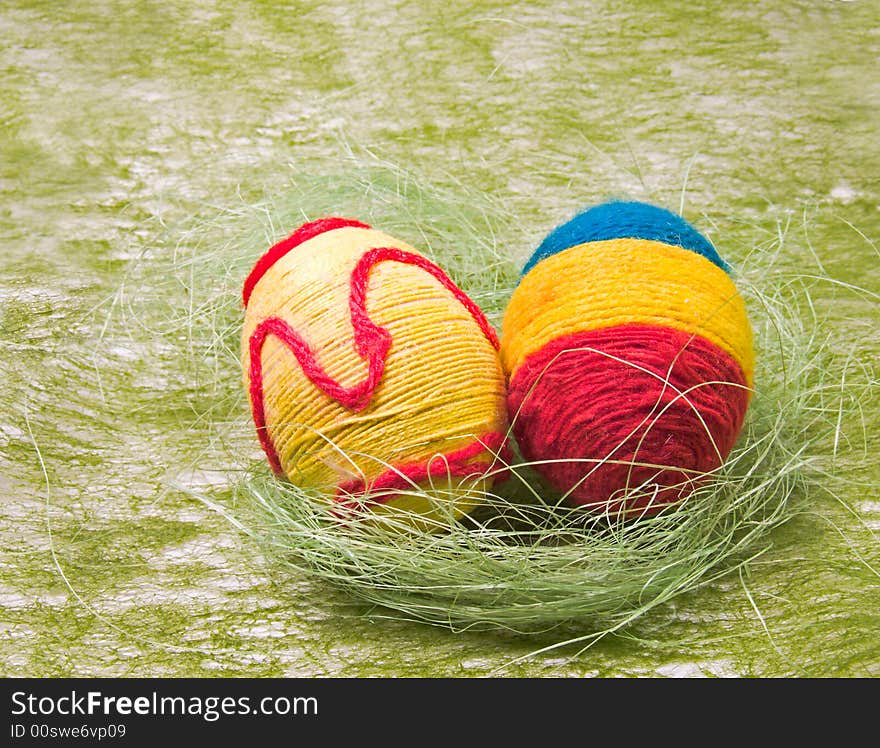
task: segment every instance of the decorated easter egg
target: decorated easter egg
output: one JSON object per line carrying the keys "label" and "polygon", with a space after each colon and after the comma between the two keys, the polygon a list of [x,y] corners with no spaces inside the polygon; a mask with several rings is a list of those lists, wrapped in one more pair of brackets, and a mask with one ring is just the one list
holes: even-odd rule
{"label": "decorated easter egg", "polygon": [[744,302],[725,263],[708,240],[683,218],[659,207],[639,202],[610,202],[588,209],[550,233],[529,259],[509,303],[502,325],[502,362],[509,381],[508,406],[512,430],[523,456],[571,503],[615,516],[652,514],[682,500],[717,471],[732,450],[743,425],[753,383],[754,360],[751,329]]}
{"label": "decorated easter egg", "polygon": [[326,218],[304,224],[261,256],[245,282],[242,357],[244,378],[260,443],[273,470],[298,486],[325,494],[338,504],[406,509],[428,517],[459,517],[478,503],[480,492],[492,483],[491,471],[506,432],[505,378],[499,362],[497,336],[481,311],[441,268],[411,246],[356,220]]}

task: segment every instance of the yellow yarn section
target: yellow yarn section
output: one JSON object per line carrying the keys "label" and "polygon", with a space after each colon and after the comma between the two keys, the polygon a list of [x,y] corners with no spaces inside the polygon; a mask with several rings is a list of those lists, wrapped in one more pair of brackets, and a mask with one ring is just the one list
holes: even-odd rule
{"label": "yellow yarn section", "polygon": [[[497,352],[466,308],[435,278],[419,267],[392,261],[378,262],[370,272],[366,297],[367,314],[374,323],[387,329],[392,338],[383,376],[368,406],[359,412],[351,411],[317,389],[304,373],[292,352],[274,336],[267,337],[262,350],[265,416],[272,441],[286,475],[298,485],[332,491],[347,480],[370,480],[392,468],[420,462],[461,448],[487,433],[506,430],[505,382]],[[413,247],[373,229],[345,227],[318,235],[289,251],[262,276],[251,293],[243,327],[242,352],[245,386],[249,387],[249,340],[256,326],[268,316],[281,317],[305,340],[328,375],[348,388],[366,379],[369,367],[356,351],[349,307],[351,273],[361,256],[372,248],[393,247],[419,255]],[[390,503],[425,513],[436,511],[429,501],[404,495]],[[454,493],[464,493],[456,477],[442,485]],[[440,459],[432,473],[438,483],[444,476]],[[472,506],[465,497],[457,512],[466,511]],[[473,459],[492,461],[484,452]]]}
{"label": "yellow yarn section", "polygon": [[503,321],[501,355],[504,369],[511,377],[528,355],[539,350],[552,340],[571,333],[634,323],[660,325],[702,336],[730,354],[741,365],[748,385],[753,383],[754,359],[751,328],[743,300],[730,277],[721,268],[695,252],[651,240],[615,239],[578,245],[541,260],[523,278],[511,298]]}

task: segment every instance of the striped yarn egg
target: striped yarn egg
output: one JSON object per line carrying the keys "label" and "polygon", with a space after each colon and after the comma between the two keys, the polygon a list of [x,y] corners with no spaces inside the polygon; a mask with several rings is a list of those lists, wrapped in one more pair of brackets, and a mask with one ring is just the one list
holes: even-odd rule
{"label": "striped yarn egg", "polygon": [[501,357],[508,380],[508,406],[513,432],[524,457],[572,503],[612,514],[654,513],[681,500],[728,456],[741,430],[750,398],[754,366],[751,329],[745,307],[726,266],[707,239],[682,218],[659,207],[637,202],[610,202],[591,208],[549,234],[527,262],[503,319]]}
{"label": "striped yarn egg", "polygon": [[[471,488],[488,484],[481,476],[492,465],[506,430],[505,382],[498,355],[496,334],[478,308],[437,266],[413,248],[356,220],[325,218],[305,224],[259,259],[244,285],[243,300],[246,309],[242,337],[243,371],[258,437],[273,470],[300,486],[332,493],[338,503],[398,507],[431,517],[450,516],[459,516],[473,507]],[[434,489],[434,494],[412,491],[415,486]]]}

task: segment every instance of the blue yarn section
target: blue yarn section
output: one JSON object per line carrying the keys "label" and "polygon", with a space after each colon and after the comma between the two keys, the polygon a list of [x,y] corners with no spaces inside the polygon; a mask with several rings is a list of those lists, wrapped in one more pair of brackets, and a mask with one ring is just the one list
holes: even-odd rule
{"label": "blue yarn section", "polygon": [[571,247],[589,242],[625,238],[652,240],[684,248],[698,253],[730,274],[730,268],[720,257],[710,242],[683,218],[663,208],[640,202],[609,202],[590,208],[555,229],[545,238],[524,267],[521,275],[525,275],[539,261]]}

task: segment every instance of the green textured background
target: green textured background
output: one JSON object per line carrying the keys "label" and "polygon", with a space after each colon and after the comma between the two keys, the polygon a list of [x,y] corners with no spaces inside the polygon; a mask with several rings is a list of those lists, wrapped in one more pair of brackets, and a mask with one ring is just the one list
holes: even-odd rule
{"label": "green textured background", "polygon": [[[579,207],[611,195],[649,199],[676,209],[686,184],[685,212],[733,262],[755,241],[790,226],[783,261],[793,269],[817,256],[828,275],[880,293],[880,72],[880,2],[673,2],[297,2],[4,2],[0,20],[0,674],[37,676],[236,675],[378,676],[597,675],[879,676],[880,672],[880,471],[876,459],[853,456],[838,465],[851,513],[830,498],[774,535],[772,547],[749,573],[683,596],[577,657],[568,649],[510,662],[553,640],[449,631],[377,617],[353,601],[307,580],[282,578],[221,517],[166,484],[182,466],[201,466],[187,478],[193,488],[220,487],[227,479],[222,449],[192,427],[191,383],[176,368],[168,348],[146,334],[121,337],[103,327],[131,261],[182,221],[280,193],[298,168],[344,173],[347,142],[450,185],[484,192],[518,217],[508,252],[520,262],[543,234]],[[822,310],[839,349],[878,359],[878,304],[866,296],[828,296]],[[867,455],[877,452],[880,409],[875,389],[862,406]]]}

